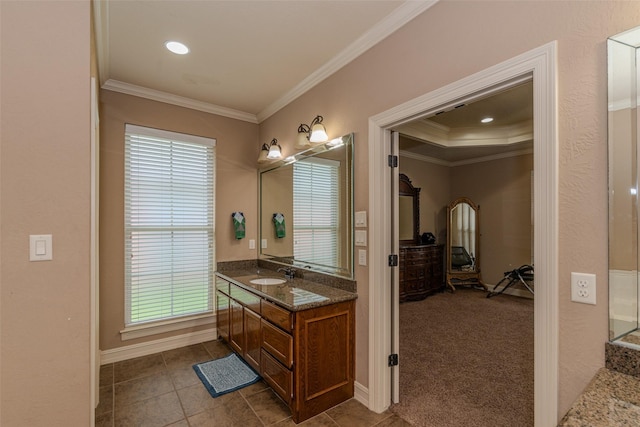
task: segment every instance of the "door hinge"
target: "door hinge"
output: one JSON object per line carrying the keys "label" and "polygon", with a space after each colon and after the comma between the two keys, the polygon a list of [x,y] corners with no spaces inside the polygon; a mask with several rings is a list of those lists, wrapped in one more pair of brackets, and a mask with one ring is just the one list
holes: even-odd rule
{"label": "door hinge", "polygon": [[398,361],[398,354],[390,354],[388,358],[388,366],[390,367],[397,366],[399,362]]}
{"label": "door hinge", "polygon": [[392,254],[388,256],[388,266],[393,267],[397,267],[398,265],[398,255],[396,254]]}
{"label": "door hinge", "polygon": [[397,168],[398,166],[398,156],[394,155],[389,155],[388,158],[388,166],[392,168]]}

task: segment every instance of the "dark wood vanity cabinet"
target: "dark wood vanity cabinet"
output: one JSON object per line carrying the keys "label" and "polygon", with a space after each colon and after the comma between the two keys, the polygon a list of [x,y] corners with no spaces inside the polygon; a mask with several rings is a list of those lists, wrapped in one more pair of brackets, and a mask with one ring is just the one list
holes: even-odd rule
{"label": "dark wood vanity cabinet", "polygon": [[429,295],[442,290],[444,286],[444,245],[417,245],[413,246],[400,246],[399,268],[400,284],[399,286],[400,302],[424,299]]}
{"label": "dark wood vanity cabinet", "polygon": [[216,296],[218,336],[223,339],[256,370],[271,387],[290,407],[293,420],[299,423],[353,397],[354,391],[355,304],[353,300],[335,303],[299,311],[291,311],[224,280],[216,278]]}

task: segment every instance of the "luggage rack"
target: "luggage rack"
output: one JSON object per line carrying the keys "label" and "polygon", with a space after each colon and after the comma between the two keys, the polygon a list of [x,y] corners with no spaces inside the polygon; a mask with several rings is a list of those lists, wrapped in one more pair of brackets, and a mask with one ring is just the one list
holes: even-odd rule
{"label": "luggage rack", "polygon": [[[494,287],[492,291],[487,294],[487,298],[501,294],[507,289],[515,284],[520,283],[524,285],[533,295],[534,291],[532,288],[527,282],[532,282],[534,279],[534,268],[530,265],[522,265],[521,267],[504,273],[504,277]],[[502,289],[498,290],[500,285],[506,282]]]}

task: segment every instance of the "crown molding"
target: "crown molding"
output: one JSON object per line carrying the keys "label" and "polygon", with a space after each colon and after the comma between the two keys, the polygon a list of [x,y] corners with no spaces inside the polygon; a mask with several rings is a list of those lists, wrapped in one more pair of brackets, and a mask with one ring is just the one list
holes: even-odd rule
{"label": "crown molding", "polygon": [[450,129],[450,128],[428,120],[423,120],[410,123],[397,128],[397,131],[406,136],[421,141],[425,141],[445,147],[476,146],[491,146],[515,144],[533,139],[533,121],[531,120],[507,126],[495,127],[481,127],[483,126]]}
{"label": "crown molding", "polygon": [[180,96],[115,80],[109,79],[102,85],[102,89],[109,90],[152,100],[200,111],[256,124],[259,124],[255,115],[237,110],[232,109]]}
{"label": "crown molding", "polygon": [[428,163],[449,167],[453,167],[479,163],[508,158],[521,156],[529,154],[533,154],[533,149],[525,149],[523,150],[519,150],[501,153],[457,161],[449,161],[402,150],[399,153],[400,156]]}
{"label": "crown molding", "polygon": [[257,114],[258,122],[262,122],[330,76],[413,19],[420,14],[438,2],[439,0],[406,1],[379,23],[364,34],[333,58],[307,77],[285,94]]}

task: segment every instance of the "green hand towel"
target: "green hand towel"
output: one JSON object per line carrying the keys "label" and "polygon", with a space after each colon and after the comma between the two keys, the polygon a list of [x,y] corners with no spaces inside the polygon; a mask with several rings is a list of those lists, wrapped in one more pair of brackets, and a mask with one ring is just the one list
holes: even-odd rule
{"label": "green hand towel", "polygon": [[235,239],[241,239],[245,237],[245,220],[244,216],[242,212],[234,212],[232,215],[235,234]]}
{"label": "green hand towel", "polygon": [[273,215],[273,220],[275,227],[275,231],[277,239],[278,238],[284,238],[286,235],[286,229],[285,224],[284,215],[280,213],[276,213],[274,214]]}

